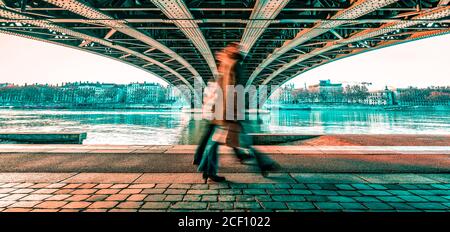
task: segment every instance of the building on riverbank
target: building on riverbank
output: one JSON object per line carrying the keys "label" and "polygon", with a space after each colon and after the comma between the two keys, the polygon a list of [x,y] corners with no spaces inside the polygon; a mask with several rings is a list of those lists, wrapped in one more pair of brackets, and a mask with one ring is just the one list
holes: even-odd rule
{"label": "building on riverbank", "polygon": [[118,107],[122,108],[133,107],[168,107],[175,103],[180,97],[174,87],[151,83],[133,83],[126,85],[107,83],[75,82],[77,83],[64,83],[61,85],[43,85],[39,84],[18,86],[4,83],[0,87],[0,105],[6,106],[29,107],[49,107],[78,108],[82,107],[99,108],[113,108]]}

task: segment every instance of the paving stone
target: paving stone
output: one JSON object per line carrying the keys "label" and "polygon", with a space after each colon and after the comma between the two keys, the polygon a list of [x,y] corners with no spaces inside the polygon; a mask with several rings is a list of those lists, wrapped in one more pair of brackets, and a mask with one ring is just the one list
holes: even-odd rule
{"label": "paving stone", "polygon": [[434,203],[429,202],[425,203],[408,203],[408,204],[417,209],[423,209],[434,210],[438,210],[449,209],[449,207],[445,205],[438,203]]}
{"label": "paving stone", "polygon": [[355,189],[362,190],[370,190],[374,189],[367,184],[352,184],[351,186],[355,188]]}
{"label": "paving stone", "polygon": [[142,192],[142,189],[136,189],[132,188],[134,189],[125,189],[121,190],[118,194],[138,194]]}
{"label": "paving stone", "polygon": [[172,184],[169,186],[168,187],[168,188],[173,189],[190,189],[192,185],[190,184],[183,184],[175,183],[177,184]]}
{"label": "paving stone", "polygon": [[315,206],[310,202],[288,202],[286,203],[289,209],[300,210],[315,209]]}
{"label": "paving stone", "polygon": [[322,210],[340,210],[344,208],[339,204],[337,203],[328,202],[316,202],[314,203],[317,207],[318,208]]}
{"label": "paving stone", "polygon": [[79,190],[75,190],[70,193],[70,194],[77,195],[83,195],[92,194],[96,192],[98,190],[94,189],[77,189]]}
{"label": "paving stone", "polygon": [[429,196],[423,195],[425,196],[420,196],[423,198],[427,200],[427,201],[434,202],[449,202],[449,199],[443,198],[445,197],[437,196]]}
{"label": "paving stone", "polygon": [[139,211],[136,209],[121,209],[116,208],[108,210],[108,212],[135,212]]}
{"label": "paving stone", "polygon": [[260,204],[257,202],[235,202],[234,204],[236,209],[256,209],[261,208]]}
{"label": "paving stone", "polygon": [[358,196],[362,196],[362,194],[356,191],[337,191],[338,194],[344,196],[354,197]]}
{"label": "paving stone", "polygon": [[166,197],[168,195],[158,194],[152,194],[154,195],[149,195],[143,200],[146,201],[163,201]]}
{"label": "paving stone", "polygon": [[185,195],[167,195],[165,199],[163,200],[166,201],[182,201],[182,200],[184,196]]}
{"label": "paving stone", "polygon": [[169,187],[171,184],[167,183],[160,183],[156,184],[155,188],[161,188],[165,189]]}
{"label": "paving stone", "polygon": [[320,190],[323,188],[318,184],[306,184],[307,188],[307,189],[312,190]]}
{"label": "paving stone", "polygon": [[[14,188],[27,188],[35,184],[33,183],[20,183],[22,184],[15,185]],[[51,188],[53,187],[49,187],[47,188]],[[60,188],[58,187],[57,187],[55,188]]]}
{"label": "paving stone", "polygon": [[386,183],[415,183],[413,184],[420,183],[433,183],[437,182],[433,180],[417,174],[394,174],[388,173],[390,174],[359,174],[358,176],[371,183],[383,184]]}
{"label": "paving stone", "polygon": [[131,196],[127,198],[127,201],[143,201],[147,196],[147,194],[135,194],[131,195]]}
{"label": "paving stone", "polygon": [[154,189],[143,189],[141,193],[144,194],[161,194],[165,192],[167,190],[163,188],[156,188]]}
{"label": "paving stone", "polygon": [[75,190],[76,189],[66,189],[62,188],[64,189],[59,189],[59,190],[53,193],[54,194],[69,194]]}
{"label": "paving stone", "polygon": [[251,201],[255,201],[255,196],[251,195],[235,195],[236,199],[236,201],[240,202]]}
{"label": "paving stone", "polygon": [[206,209],[207,207],[207,203],[205,202],[178,202],[171,206],[172,209]]}
{"label": "paving stone", "polygon": [[330,190],[335,191],[339,189],[333,184],[318,184],[320,185],[322,190]]}
{"label": "paving stone", "polygon": [[85,200],[91,202],[99,201],[103,201],[110,195],[92,195]]}
{"label": "paving stone", "polygon": [[257,183],[259,184],[254,183],[250,183],[249,185],[248,183],[248,188],[251,189],[273,189],[276,187],[272,184],[264,183]]}
{"label": "paving stone", "polygon": [[413,195],[412,193],[406,190],[388,190],[386,191],[394,195],[401,196],[408,196]]}
{"label": "paving stone", "polygon": [[16,190],[15,188],[0,188],[0,194],[8,193],[12,192]]}
{"label": "paving stone", "polygon": [[231,202],[211,202],[209,205],[209,209],[218,210],[223,210],[232,209],[234,208],[234,204]]}
{"label": "paving stone", "polygon": [[38,204],[42,203],[42,201],[21,201],[17,202],[8,206],[10,208],[31,208]]}
{"label": "paving stone", "polygon": [[274,184],[274,187],[278,189],[289,189],[291,188],[290,184],[284,183],[280,183],[282,184]]}
{"label": "paving stone", "polygon": [[187,193],[188,194],[204,195],[209,195],[207,194],[216,195],[219,193],[218,190],[188,190]]}
{"label": "paving stone", "polygon": [[97,189],[106,189],[112,186],[114,184],[99,184],[94,187]]}
{"label": "paving stone", "polygon": [[305,201],[305,197],[300,195],[273,195],[272,198],[275,201],[292,202],[290,201]]}
{"label": "paving stone", "polygon": [[177,195],[181,194],[185,194],[187,193],[187,189],[168,189],[163,193],[166,194],[177,194]]}
{"label": "paving stone", "polygon": [[266,194],[268,193],[264,190],[266,189],[243,189],[243,194],[255,195]]}
{"label": "paving stone", "polygon": [[308,196],[309,195],[305,196],[306,201],[315,202],[324,202],[328,201],[328,197],[324,196],[316,196],[318,195]]}
{"label": "paving stone", "polygon": [[286,189],[267,189],[267,193],[273,195],[283,195],[290,194],[290,192]]}
{"label": "paving stone", "polygon": [[109,197],[104,200],[108,201],[123,201],[129,197],[129,194],[113,194],[115,195],[110,195]]}
{"label": "paving stone", "polygon": [[7,196],[2,198],[1,200],[4,201],[10,201],[8,200],[15,201],[25,197],[26,196],[28,195],[26,194],[11,194]]}
{"label": "paving stone", "polygon": [[386,190],[388,189],[384,186],[380,184],[368,184],[369,186],[376,190]]}
{"label": "paving stone", "polygon": [[73,195],[65,194],[55,194],[57,195],[52,195],[52,196],[46,199],[46,200],[57,201],[61,201],[66,199],[72,196]]}
{"label": "paving stone", "polygon": [[15,191],[11,192],[11,193],[15,194],[13,193],[30,193],[35,191],[37,189],[21,188],[23,189],[19,189]]}
{"label": "paving stone", "polygon": [[287,205],[283,202],[263,202],[261,203],[263,207],[263,208],[268,209],[287,209]]}
{"label": "paving stone", "polygon": [[193,184],[190,189],[202,190],[209,189],[209,185],[207,184]]}
{"label": "paving stone", "polygon": [[92,195],[72,195],[72,196],[64,200],[67,201],[83,201],[89,198]]}
{"label": "paving stone", "polygon": [[241,189],[220,189],[219,192],[220,195],[237,195],[242,194],[243,190]]}
{"label": "paving stone", "polygon": [[53,209],[57,209],[62,207],[68,203],[69,202],[63,201],[45,201],[35,206],[35,208]]}
{"label": "paving stone", "polygon": [[273,201],[273,200],[270,195],[256,195],[255,198],[257,201],[262,202],[269,201]]}
{"label": "paving stone", "polygon": [[6,212],[4,213],[11,212],[29,212],[33,209],[31,208],[8,208],[4,210],[1,212]]}
{"label": "paving stone", "polygon": [[128,184],[115,184],[111,186],[110,189],[123,189],[128,187],[130,185]]}
{"label": "paving stone", "polygon": [[398,210],[412,210],[416,209],[414,208],[409,205],[405,203],[391,202],[393,203],[387,203],[395,209]]}
{"label": "paving stone", "polygon": [[183,201],[191,201],[196,202],[201,201],[202,195],[186,195],[183,197]]}
{"label": "paving stone", "polygon": [[310,190],[300,189],[290,189],[289,192],[290,194],[305,195],[312,195],[312,192]]}
{"label": "paving stone", "polygon": [[325,195],[327,196],[338,195],[336,191],[326,190],[311,190],[313,194],[318,195]]}
{"label": "paving stone", "polygon": [[291,187],[295,189],[307,189],[307,186],[304,184],[291,184]]}
{"label": "paving stone", "polygon": [[69,203],[63,206],[62,208],[75,209],[81,209],[86,208],[92,203],[88,202],[69,202]]}
{"label": "paving stone", "polygon": [[118,203],[117,201],[96,201],[98,202],[94,202],[87,208],[98,209],[110,209],[115,207]]}
{"label": "paving stone", "polygon": [[202,196],[202,197],[201,201],[206,202],[217,202],[218,200],[218,196],[216,195],[206,195]]}
{"label": "paving stone", "polygon": [[169,207],[171,203],[169,202],[146,202],[142,207],[142,209],[165,209],[169,208]]}
{"label": "paving stone", "polygon": [[126,188],[139,189],[150,189],[155,187],[155,184],[132,184]]}
{"label": "paving stone", "polygon": [[344,208],[345,211],[345,209],[356,210],[366,210],[367,208],[363,205],[359,203],[351,202],[343,202],[339,204]]}
{"label": "paving stone", "polygon": [[239,183],[231,183],[229,184],[230,188],[235,189],[242,189],[247,188],[247,184]]}
{"label": "paving stone", "polygon": [[126,201],[128,202],[123,202],[118,205],[117,204],[117,208],[126,209],[137,209],[144,204],[142,203],[144,202],[138,202]]}
{"label": "paving stone", "polygon": [[46,194],[31,194],[27,196],[26,196],[21,199],[21,201],[41,201],[46,199],[52,197],[52,195]]}
{"label": "paving stone", "polygon": [[343,196],[328,196],[328,198],[330,201],[337,202],[355,202],[355,200],[349,197]]}
{"label": "paving stone", "polygon": [[89,208],[87,209],[85,209],[81,212],[89,212],[87,213],[92,212],[98,213],[101,212],[107,212],[107,209],[101,209],[91,208],[93,209]]}
{"label": "paving stone", "polygon": [[387,210],[392,209],[394,208],[389,205],[385,203],[377,202],[367,202],[362,204],[366,205],[365,206],[371,210]]}
{"label": "paving stone", "polygon": [[[96,184],[86,183],[88,184],[83,184],[78,187],[79,188],[87,189],[95,187],[97,184]],[[46,188],[50,188],[48,185]]]}
{"label": "paving stone", "polygon": [[377,197],[380,201],[385,202],[404,202],[406,201],[398,197],[394,196],[379,196]]}
{"label": "paving stone", "polygon": [[209,185],[209,189],[215,190],[224,189],[228,189],[229,187],[230,186],[226,183],[214,183],[216,184],[211,184]]}
{"label": "paving stone", "polygon": [[365,197],[356,197],[352,198],[359,202],[379,202],[381,201],[376,198],[367,196],[363,196]]}
{"label": "paving stone", "polygon": [[121,190],[119,189],[101,189],[96,192],[95,193],[95,194],[102,195],[107,195],[116,194]]}
{"label": "paving stone", "polygon": [[362,195],[371,196],[385,196],[390,195],[392,194],[386,191],[378,190],[361,190],[357,192],[361,193]]}
{"label": "paving stone", "polygon": [[408,202],[426,202],[427,200],[423,198],[416,196],[400,196],[398,197]]}
{"label": "paving stone", "polygon": [[336,187],[341,190],[354,190],[356,189],[349,184],[336,184]]}
{"label": "paving stone", "polygon": [[227,202],[235,201],[236,199],[237,198],[233,195],[218,195],[218,201],[222,201]]}

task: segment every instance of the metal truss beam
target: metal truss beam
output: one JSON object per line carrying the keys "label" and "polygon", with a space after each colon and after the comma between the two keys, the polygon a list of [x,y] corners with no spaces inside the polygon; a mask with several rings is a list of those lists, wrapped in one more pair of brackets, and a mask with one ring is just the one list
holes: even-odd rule
{"label": "metal truss beam", "polygon": [[186,67],[192,74],[196,78],[201,82],[199,83],[204,83],[198,72],[183,58],[176,53],[174,51],[145,34],[127,25],[127,22],[123,20],[117,20],[91,7],[76,0],[44,0],[47,2],[72,12],[82,16],[88,19],[93,19],[98,22],[102,24],[118,31],[131,37],[136,38],[145,43],[161,51],[171,57],[176,59],[179,63]]}
{"label": "metal truss beam", "polygon": [[277,49],[264,60],[254,71],[250,76],[247,82],[246,88],[248,88],[261,71],[267,66],[271,63],[276,60],[282,55],[288,51],[296,47],[309,40],[325,33],[330,30],[346,23],[350,20],[355,19],[388,5],[396,2],[399,0],[360,0],[355,3],[347,9],[338,12],[330,19],[339,21],[323,21],[316,24],[313,28],[300,31],[293,40],[287,41],[283,44],[283,46]]}
{"label": "metal truss beam", "polygon": [[336,41],[327,43],[324,47],[318,48],[309,53],[302,55],[283,66],[266,78],[261,84],[267,84],[278,75],[283,72],[299,63],[329,51],[335,49],[345,46],[351,43],[360,42],[373,37],[384,35],[391,33],[398,30],[398,28],[407,28],[413,26],[417,24],[416,20],[431,19],[437,19],[446,17],[450,16],[450,6],[445,7],[437,7],[436,9],[425,12],[419,15],[412,18],[413,20],[396,23],[385,24],[378,28],[374,29],[370,29],[362,31],[346,39]]}
{"label": "metal truss beam", "polygon": [[417,32],[413,33],[407,38],[403,40],[398,41],[384,41],[373,47],[367,48],[368,49],[362,48],[354,49],[351,53],[345,54],[340,54],[336,56],[333,60],[328,60],[308,67],[298,72],[290,78],[283,81],[280,86],[289,81],[296,76],[304,73],[313,69],[329,63],[356,55],[367,52],[387,47],[405,43],[432,37],[446,34],[450,34],[450,29],[444,29],[442,30],[436,30]]}
{"label": "metal truss beam", "polygon": [[217,78],[218,76],[218,72],[214,56],[202,32],[199,27],[195,21],[193,21],[194,17],[190,12],[183,0],[150,0],[156,6],[170,19],[176,19],[173,22],[186,36],[195,46],[206,61],[214,77]]}
{"label": "metal truss beam", "polygon": [[254,6],[252,13],[250,17],[251,21],[247,24],[245,29],[240,43],[242,47],[241,50],[246,55],[250,50],[263,33],[268,26],[269,26],[271,22],[266,20],[271,20],[276,18],[276,17],[281,11],[289,2],[289,0],[257,0]]}
{"label": "metal truss beam", "polygon": [[164,64],[154,59],[133,50],[124,47],[119,45],[114,44],[106,40],[98,38],[82,33],[71,30],[54,24],[45,20],[36,20],[30,16],[26,16],[18,12],[13,11],[0,7],[0,17],[11,19],[21,19],[23,23],[26,23],[60,33],[63,35],[69,35],[80,39],[86,41],[90,41],[93,43],[97,43],[102,45],[108,47],[124,52],[126,54],[130,54],[148,62],[153,63],[157,65],[163,69],[169,72],[178,78],[182,81],[193,91],[193,86],[182,76],[171,68]]}

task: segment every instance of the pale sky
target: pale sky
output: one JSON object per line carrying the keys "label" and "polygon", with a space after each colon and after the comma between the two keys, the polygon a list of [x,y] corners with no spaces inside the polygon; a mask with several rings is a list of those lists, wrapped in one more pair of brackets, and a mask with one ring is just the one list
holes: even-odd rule
{"label": "pale sky", "polygon": [[[364,81],[373,83],[371,89],[379,89],[385,86],[405,87],[410,86],[426,87],[432,85],[439,85],[450,86],[450,34],[412,42],[377,50],[332,62],[300,75],[292,80],[298,87],[314,84],[323,79],[329,79],[333,82],[344,82],[344,84],[353,84]],[[63,82],[83,81],[117,83],[144,82],[154,82],[165,83],[158,78],[149,73],[117,61],[77,50],[18,37],[0,34],[0,83],[13,83],[17,84],[32,83],[40,83],[59,84]]]}

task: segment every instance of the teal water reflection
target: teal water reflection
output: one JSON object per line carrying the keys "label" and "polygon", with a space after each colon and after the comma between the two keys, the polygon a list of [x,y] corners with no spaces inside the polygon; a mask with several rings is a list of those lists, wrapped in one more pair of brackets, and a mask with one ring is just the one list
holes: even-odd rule
{"label": "teal water reflection", "polygon": [[[0,110],[0,132],[12,131],[54,132],[62,131],[69,132],[88,132],[88,137],[84,143],[89,144],[186,144],[194,143],[198,139],[202,124],[194,120],[192,114],[175,111],[121,111],[103,110],[99,111],[59,110],[5,110]],[[261,124],[253,124],[249,130],[253,132],[292,133],[325,134],[450,134],[450,115],[448,111],[381,111],[359,110],[332,110],[296,111],[292,110],[261,115]]]}

